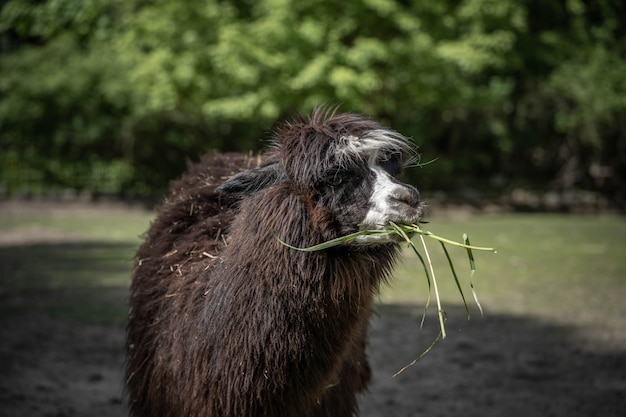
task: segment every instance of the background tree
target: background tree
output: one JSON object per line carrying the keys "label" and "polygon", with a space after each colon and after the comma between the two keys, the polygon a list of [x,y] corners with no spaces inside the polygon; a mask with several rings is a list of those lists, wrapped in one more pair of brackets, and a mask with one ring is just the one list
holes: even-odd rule
{"label": "background tree", "polygon": [[207,149],[258,151],[269,136],[274,121],[323,103],[342,103],[342,110],[367,113],[416,139],[425,161],[437,158],[437,162],[414,172],[414,180],[431,189],[459,190],[465,187],[504,190],[515,186],[548,187],[560,190],[593,189],[623,203],[626,192],[626,100],[624,27],[618,22],[626,6],[618,0],[572,0],[530,1],[498,0],[431,1],[363,0],[354,2],[275,0],[124,0],[8,0],[0,10],[0,167],[0,185],[9,190],[63,187],[111,193],[155,193]]}

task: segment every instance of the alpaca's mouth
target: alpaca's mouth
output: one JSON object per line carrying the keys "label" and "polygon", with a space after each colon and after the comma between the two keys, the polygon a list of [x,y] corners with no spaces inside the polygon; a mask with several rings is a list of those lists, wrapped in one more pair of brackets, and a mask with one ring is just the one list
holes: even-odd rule
{"label": "alpaca's mouth", "polygon": [[367,234],[357,237],[352,241],[358,245],[370,245],[377,244],[396,243],[400,244],[406,240],[401,236],[392,230],[388,227],[381,226],[381,227],[374,228],[370,227],[362,228],[361,231],[378,231],[382,233],[371,234]]}
{"label": "alpaca's mouth", "polygon": [[390,228],[389,224],[392,222],[396,224],[418,224],[422,219],[424,215],[424,207],[423,203],[419,203],[416,207],[406,205],[397,211],[395,214],[389,215],[385,222],[381,225],[379,227],[383,229],[388,229]]}
{"label": "alpaca's mouth", "polygon": [[[369,225],[360,225],[360,231],[365,232],[369,231],[377,233],[365,234],[354,239],[355,244],[368,245],[375,244],[396,243],[400,244],[406,241],[405,237],[400,234],[392,227],[390,223],[388,223],[383,225],[381,224],[373,226]],[[416,217],[414,221],[391,221],[396,224],[418,224],[420,218]],[[410,237],[414,235],[413,233],[406,234]]]}
{"label": "alpaca's mouth", "polygon": [[415,225],[419,224],[423,218],[425,206],[422,202],[414,206],[403,204],[400,207],[396,206],[392,213],[377,213],[379,216],[371,216],[379,221],[369,223],[367,217],[365,222],[359,225],[359,231],[378,231],[382,233],[369,234],[365,234],[356,238],[354,242],[358,244],[368,244],[401,243],[407,241],[404,237],[396,232],[390,223]]}

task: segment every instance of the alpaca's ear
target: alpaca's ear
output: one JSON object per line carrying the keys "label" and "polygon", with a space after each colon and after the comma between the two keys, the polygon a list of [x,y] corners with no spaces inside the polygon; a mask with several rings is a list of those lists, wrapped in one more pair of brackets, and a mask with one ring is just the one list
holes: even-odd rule
{"label": "alpaca's ear", "polygon": [[222,183],[216,190],[219,194],[227,194],[230,196],[240,198],[251,195],[267,187],[285,180],[286,176],[281,166],[277,163],[273,163],[244,171],[233,176]]}

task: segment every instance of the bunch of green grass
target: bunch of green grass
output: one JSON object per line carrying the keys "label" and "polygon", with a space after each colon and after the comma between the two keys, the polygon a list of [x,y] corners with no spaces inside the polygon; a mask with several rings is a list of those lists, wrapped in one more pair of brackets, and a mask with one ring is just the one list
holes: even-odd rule
{"label": "bunch of green grass", "polygon": [[[446,244],[466,249],[470,267],[470,286],[474,300],[482,315],[483,311],[476,293],[473,279],[476,269],[472,250],[496,252],[494,248],[471,245],[467,234],[463,234],[463,242],[459,242],[438,236],[431,232],[424,230],[417,224],[397,223],[391,222],[382,230],[363,230],[309,247],[302,248],[293,246],[283,241],[275,235],[276,239],[285,246],[299,251],[312,252],[326,249],[347,243],[361,236],[387,236],[391,234],[397,235],[406,241],[423,266],[429,289],[428,296],[420,325],[420,330],[423,325],[431,300],[431,292],[434,292],[437,306],[440,329],[439,335],[431,345],[412,362],[397,372],[394,376],[399,374],[425,356],[440,339],[445,339],[446,335],[445,324],[445,312],[442,308],[434,269],[424,237],[428,237],[439,242],[446,257],[452,274],[464,304],[468,319],[470,315],[465,296],[463,291],[451,257],[447,249]],[[424,256],[416,245],[411,239],[411,235],[418,235],[423,249]]]}

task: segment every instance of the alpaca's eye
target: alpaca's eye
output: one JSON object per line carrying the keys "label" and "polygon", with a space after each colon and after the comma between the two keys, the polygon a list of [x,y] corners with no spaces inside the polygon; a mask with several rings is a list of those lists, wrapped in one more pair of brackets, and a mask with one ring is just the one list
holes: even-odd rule
{"label": "alpaca's eye", "polygon": [[343,177],[339,174],[337,174],[335,175],[329,179],[328,184],[332,186],[338,186],[342,184],[343,182]]}
{"label": "alpaca's eye", "polygon": [[343,184],[346,179],[346,172],[339,170],[333,170],[325,175],[320,185],[327,187],[337,187]]}
{"label": "alpaca's eye", "polygon": [[392,176],[398,176],[402,171],[402,163],[398,157],[391,156],[391,157],[383,159],[378,161],[378,165],[386,171]]}

